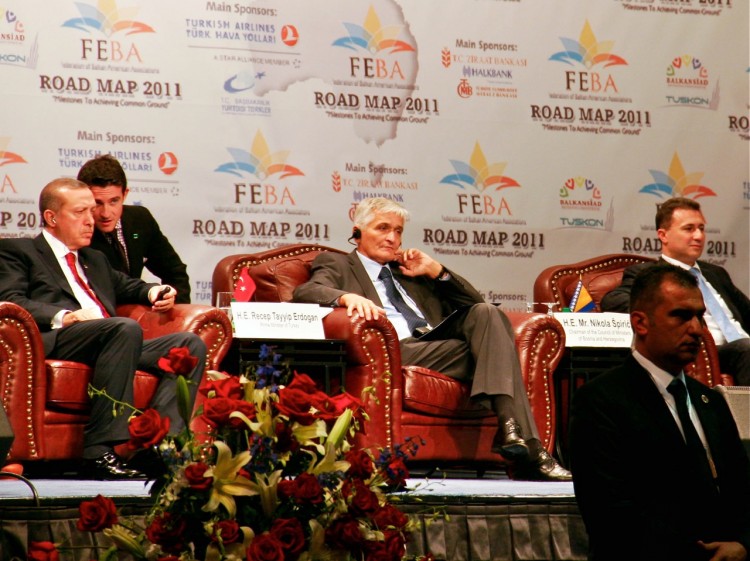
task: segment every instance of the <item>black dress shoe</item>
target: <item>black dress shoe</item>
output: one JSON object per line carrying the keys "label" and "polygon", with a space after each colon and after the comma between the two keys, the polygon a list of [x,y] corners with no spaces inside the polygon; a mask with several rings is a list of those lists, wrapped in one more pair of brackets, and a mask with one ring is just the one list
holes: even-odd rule
{"label": "black dress shoe", "polygon": [[98,480],[140,479],[148,479],[145,474],[137,470],[127,467],[121,459],[117,455],[112,452],[108,452],[95,459],[87,460],[84,465],[84,473],[88,478]]}
{"label": "black dress shoe", "polygon": [[513,480],[526,481],[572,481],[572,474],[564,468],[551,456],[545,450],[541,450],[537,458],[526,462],[521,462],[509,468],[509,475]]}
{"label": "black dress shoe", "polygon": [[140,450],[125,464],[126,468],[140,472],[150,479],[158,479],[167,474],[167,469],[166,465],[154,447]]}
{"label": "black dress shoe", "polygon": [[528,447],[522,436],[521,426],[512,418],[501,423],[495,436],[492,444],[491,451],[500,455],[507,460],[512,461],[516,461],[528,457],[529,451]]}

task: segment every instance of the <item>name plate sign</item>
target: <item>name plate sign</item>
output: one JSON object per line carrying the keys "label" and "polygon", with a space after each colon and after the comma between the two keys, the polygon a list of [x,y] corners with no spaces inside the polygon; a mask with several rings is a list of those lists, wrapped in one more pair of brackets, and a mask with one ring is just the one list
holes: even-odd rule
{"label": "name plate sign", "polygon": [[231,310],[235,337],[254,339],[300,339],[321,340],[325,338],[322,322],[322,318],[331,312],[332,308],[323,308],[316,304],[274,303],[231,302]]}
{"label": "name plate sign", "polygon": [[554,313],[553,316],[562,324],[566,337],[566,347],[630,347],[633,336],[631,328],[629,314],[613,313]]}

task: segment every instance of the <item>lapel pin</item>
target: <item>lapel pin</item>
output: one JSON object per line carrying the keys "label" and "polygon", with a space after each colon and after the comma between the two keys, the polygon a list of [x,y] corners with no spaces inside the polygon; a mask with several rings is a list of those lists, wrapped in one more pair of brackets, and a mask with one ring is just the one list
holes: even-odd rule
{"label": "lapel pin", "polygon": [[701,401],[702,399],[703,403],[708,404],[709,402],[709,401],[708,397],[704,394],[701,395]]}

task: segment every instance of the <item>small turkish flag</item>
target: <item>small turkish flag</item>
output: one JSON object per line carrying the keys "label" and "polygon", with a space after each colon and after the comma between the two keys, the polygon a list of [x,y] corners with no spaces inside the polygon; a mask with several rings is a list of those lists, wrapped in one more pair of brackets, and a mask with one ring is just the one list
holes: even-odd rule
{"label": "small turkish flag", "polygon": [[238,302],[246,302],[250,301],[256,289],[256,286],[254,281],[249,274],[248,269],[244,268],[241,273],[233,294],[234,300]]}

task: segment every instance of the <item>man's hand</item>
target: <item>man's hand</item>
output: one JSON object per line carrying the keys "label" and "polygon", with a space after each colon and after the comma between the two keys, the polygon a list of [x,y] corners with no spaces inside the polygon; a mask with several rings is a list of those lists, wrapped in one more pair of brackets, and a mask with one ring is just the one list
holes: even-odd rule
{"label": "man's hand", "polygon": [[363,317],[367,320],[373,319],[377,320],[380,314],[385,315],[385,310],[377,305],[372,301],[364,297],[354,293],[347,293],[339,298],[339,305],[347,307],[347,315],[351,317],[356,312],[359,317]]}
{"label": "man's hand", "polygon": [[715,542],[705,543],[699,540],[699,544],[704,550],[713,554],[709,561],[745,561],[747,558],[747,552],[743,545],[737,542]]}
{"label": "man's hand", "polygon": [[152,302],[152,310],[156,312],[165,312],[172,308],[174,305],[177,292],[174,288],[168,285],[161,285],[150,288],[148,295],[149,301]]}
{"label": "man's hand", "polygon": [[412,248],[400,251],[396,253],[396,259],[400,265],[400,270],[405,276],[414,277],[425,275],[432,279],[437,278],[442,269],[442,265],[420,250]]}
{"label": "man's hand", "polygon": [[81,309],[65,313],[62,318],[62,327],[66,327],[79,322],[103,318],[101,311],[99,309],[91,308],[86,309]]}

